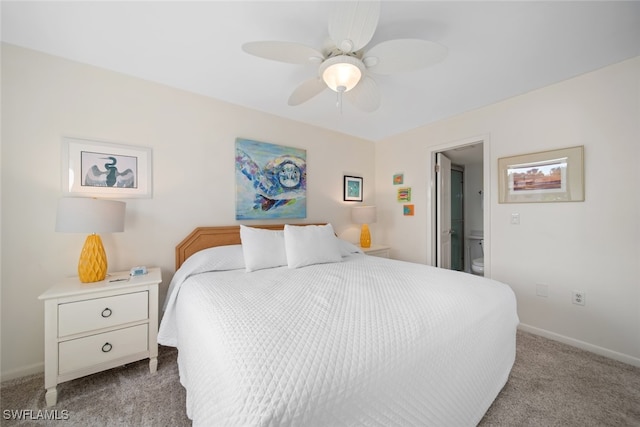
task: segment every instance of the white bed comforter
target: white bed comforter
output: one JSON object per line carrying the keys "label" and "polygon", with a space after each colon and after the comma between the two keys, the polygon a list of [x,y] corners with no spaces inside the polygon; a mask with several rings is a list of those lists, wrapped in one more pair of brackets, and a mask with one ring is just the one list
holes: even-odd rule
{"label": "white bed comforter", "polygon": [[[355,254],[338,263],[308,266],[300,269],[277,268],[248,273],[244,269],[200,273],[177,282],[172,287],[159,335],[160,344],[177,346],[181,381],[187,391],[187,414],[197,426],[472,426],[478,423],[505,383],[514,361],[517,318],[514,292],[504,284],[476,276],[409,263]],[[179,271],[176,277],[187,277],[189,272]]]}

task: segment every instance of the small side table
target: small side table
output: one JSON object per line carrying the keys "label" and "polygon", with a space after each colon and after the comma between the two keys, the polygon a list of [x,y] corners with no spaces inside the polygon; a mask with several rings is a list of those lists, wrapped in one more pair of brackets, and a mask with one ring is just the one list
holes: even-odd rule
{"label": "small side table", "polygon": [[158,321],[158,286],[162,281],[160,268],[149,268],[147,274],[139,276],[129,276],[129,271],[110,273],[104,281],[91,283],[81,283],[77,277],[61,280],[38,297],[44,301],[45,319],[45,382],[47,407],[57,403],[57,384],[143,359],[149,358],[150,373],[156,372],[158,349],[157,341]]}
{"label": "small side table", "polygon": [[379,245],[373,244],[368,248],[364,248],[360,247],[361,250],[367,255],[380,257],[385,258],[390,258],[390,246],[384,245]]}

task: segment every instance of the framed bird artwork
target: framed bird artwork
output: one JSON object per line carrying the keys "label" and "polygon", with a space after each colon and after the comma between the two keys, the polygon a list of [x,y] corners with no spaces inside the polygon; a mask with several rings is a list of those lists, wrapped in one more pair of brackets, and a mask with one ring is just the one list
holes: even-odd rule
{"label": "framed bird artwork", "polygon": [[91,140],[64,137],[62,147],[62,158],[63,164],[62,183],[63,193],[70,195],[79,195],[93,197],[135,198],[147,198],[152,196],[152,148],[125,145]]}

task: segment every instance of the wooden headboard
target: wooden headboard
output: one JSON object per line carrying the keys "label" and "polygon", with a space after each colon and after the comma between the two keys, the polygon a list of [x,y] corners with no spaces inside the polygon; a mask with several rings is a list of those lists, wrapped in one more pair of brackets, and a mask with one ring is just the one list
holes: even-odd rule
{"label": "wooden headboard", "polygon": [[[240,225],[232,226],[208,227],[199,227],[195,229],[184,239],[177,245],[175,250],[176,260],[176,271],[183,264],[185,260],[195,253],[203,249],[212,247],[239,244],[241,243],[240,234]],[[270,225],[250,225],[251,227],[275,230],[280,230],[284,229],[284,224],[272,224]],[[292,224],[295,225],[325,225],[323,224]]]}

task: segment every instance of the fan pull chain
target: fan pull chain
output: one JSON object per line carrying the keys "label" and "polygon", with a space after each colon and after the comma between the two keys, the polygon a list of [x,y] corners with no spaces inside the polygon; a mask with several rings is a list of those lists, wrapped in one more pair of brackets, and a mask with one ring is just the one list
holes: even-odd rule
{"label": "fan pull chain", "polygon": [[344,86],[338,86],[337,89],[337,101],[336,105],[341,115],[343,111],[342,107],[343,103],[343,94],[345,91],[346,87]]}

